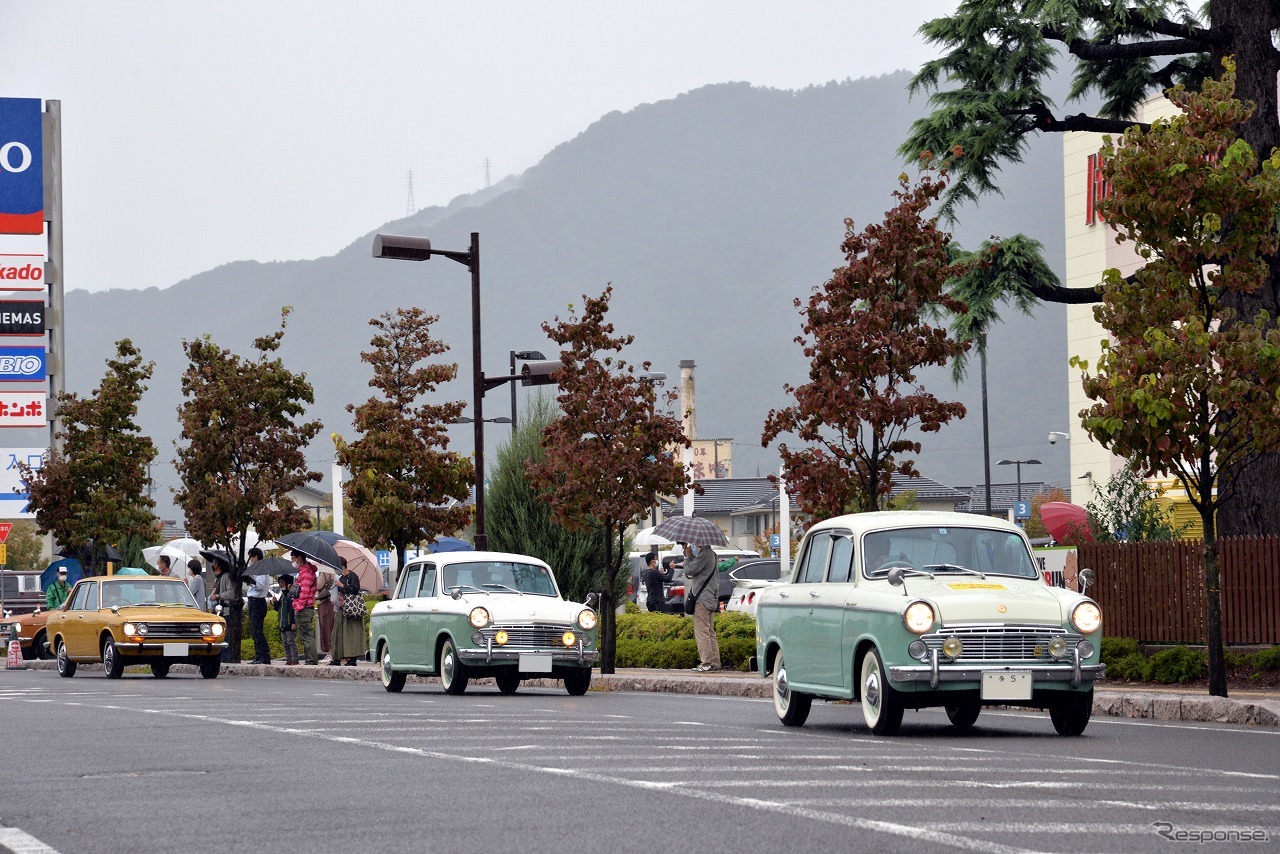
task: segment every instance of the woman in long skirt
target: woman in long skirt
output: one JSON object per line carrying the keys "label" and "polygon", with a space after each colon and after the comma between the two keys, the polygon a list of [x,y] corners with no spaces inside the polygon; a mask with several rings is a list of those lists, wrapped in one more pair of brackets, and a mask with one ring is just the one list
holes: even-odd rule
{"label": "woman in long skirt", "polygon": [[354,571],[348,570],[346,558],[340,558],[343,571],[337,582],[343,600],[336,609],[331,639],[331,665],[340,665],[355,666],[358,658],[365,657],[367,649],[363,607],[353,616],[349,615],[348,609],[344,605],[348,596],[360,597],[360,602],[363,606],[363,601],[359,577]]}

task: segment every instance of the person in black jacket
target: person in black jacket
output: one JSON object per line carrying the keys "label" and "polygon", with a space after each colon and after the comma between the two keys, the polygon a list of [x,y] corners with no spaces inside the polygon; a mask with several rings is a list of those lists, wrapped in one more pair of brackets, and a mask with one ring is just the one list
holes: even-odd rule
{"label": "person in black jacket", "polygon": [[671,571],[664,572],[658,568],[657,552],[650,552],[646,560],[646,568],[642,575],[642,580],[646,589],[646,609],[651,612],[661,612],[665,610],[664,584],[672,579]]}

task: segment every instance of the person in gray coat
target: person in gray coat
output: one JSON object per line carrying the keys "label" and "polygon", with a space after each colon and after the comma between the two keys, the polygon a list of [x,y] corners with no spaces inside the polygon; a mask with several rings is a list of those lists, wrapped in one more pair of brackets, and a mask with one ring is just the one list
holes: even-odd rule
{"label": "person in gray coat", "polygon": [[207,610],[207,596],[205,580],[202,574],[202,564],[197,558],[191,558],[188,562],[188,568],[190,572],[190,577],[187,582],[190,591],[201,609]]}
{"label": "person in gray coat", "polygon": [[689,544],[682,544],[685,556],[683,572],[687,580],[685,585],[686,599],[697,596],[693,614],[695,638],[701,663],[692,669],[699,672],[717,671],[721,669],[720,653],[714,627],[714,616],[718,609],[717,557],[711,546],[697,546]]}

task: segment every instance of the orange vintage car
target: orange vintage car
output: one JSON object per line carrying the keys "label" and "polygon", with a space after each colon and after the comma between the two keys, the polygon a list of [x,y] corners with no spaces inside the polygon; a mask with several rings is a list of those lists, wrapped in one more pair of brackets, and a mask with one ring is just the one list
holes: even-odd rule
{"label": "orange vintage car", "polygon": [[0,640],[7,644],[15,628],[24,659],[50,659],[54,656],[46,646],[46,623],[50,611],[38,610],[33,613],[14,615],[0,619]]}
{"label": "orange vintage car", "polygon": [[57,660],[59,675],[73,677],[79,663],[101,662],[108,678],[120,678],[128,664],[148,664],[156,678],[165,678],[174,662],[196,664],[204,678],[216,678],[220,670],[220,655],[225,646],[225,623],[221,617],[201,611],[183,580],[154,576],[120,575],[87,577],[77,582],[64,606],[49,613],[45,631]]}

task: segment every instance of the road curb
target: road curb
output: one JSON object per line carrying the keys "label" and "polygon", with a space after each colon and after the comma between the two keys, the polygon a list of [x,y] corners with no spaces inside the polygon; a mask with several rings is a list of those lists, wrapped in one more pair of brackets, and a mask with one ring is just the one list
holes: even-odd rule
{"label": "road curb", "polygon": [[[1093,715],[1120,718],[1191,722],[1210,722],[1267,727],[1280,727],[1280,697],[1271,694],[1226,698],[1178,693],[1174,691],[1135,691],[1101,684],[1095,689]],[[591,690],[600,692],[621,691],[707,695],[767,699],[772,697],[771,682],[765,678],[738,672],[724,672],[703,674],[674,671],[624,669],[612,674],[594,674]],[[371,662],[361,662],[358,666],[223,664],[223,673],[236,676],[278,676],[294,678],[317,678],[375,682],[380,681],[379,671]],[[27,661],[27,668],[34,670],[57,670],[55,661]],[[534,687],[558,687],[559,680],[532,679],[525,682]],[[175,665],[174,672],[197,672],[193,665]],[[414,682],[438,682],[437,677],[411,677]],[[101,664],[81,664],[81,670],[101,670]],[[475,679],[476,684],[487,685],[492,679]]]}

